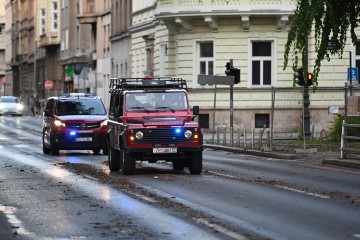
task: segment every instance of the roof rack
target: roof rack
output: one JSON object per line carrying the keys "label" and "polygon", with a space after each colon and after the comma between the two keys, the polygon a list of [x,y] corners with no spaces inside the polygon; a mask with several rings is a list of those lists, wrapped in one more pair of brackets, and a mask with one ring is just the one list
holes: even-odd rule
{"label": "roof rack", "polygon": [[79,97],[77,98],[82,97],[94,97],[96,96],[95,93],[68,93],[62,92],[64,93],[60,93],[58,97],[60,98],[61,97]]}
{"label": "roof rack", "polygon": [[125,90],[135,89],[139,90],[146,89],[183,89],[187,90],[187,85],[186,80],[185,80],[181,78],[174,78],[165,77],[161,78],[155,78],[151,79],[143,78],[110,78],[109,92],[112,93],[116,93],[121,92]]}

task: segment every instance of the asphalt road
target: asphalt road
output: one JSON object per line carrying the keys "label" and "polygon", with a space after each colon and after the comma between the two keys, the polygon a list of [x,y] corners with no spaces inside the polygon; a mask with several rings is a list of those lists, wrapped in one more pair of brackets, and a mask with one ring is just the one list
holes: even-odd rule
{"label": "asphalt road", "polygon": [[204,169],[202,175],[190,175],[188,171],[173,171],[170,163],[139,163],[134,176],[123,176],[117,172],[109,173],[105,155],[95,155],[87,151],[61,151],[59,156],[42,155],[41,140],[41,119],[32,117],[13,118],[9,117],[0,117],[0,227],[0,233],[13,239],[360,239],[360,226],[358,222],[360,214],[360,171],[355,169],[324,165],[319,161],[299,159],[288,160],[231,153],[206,149],[204,153]]}

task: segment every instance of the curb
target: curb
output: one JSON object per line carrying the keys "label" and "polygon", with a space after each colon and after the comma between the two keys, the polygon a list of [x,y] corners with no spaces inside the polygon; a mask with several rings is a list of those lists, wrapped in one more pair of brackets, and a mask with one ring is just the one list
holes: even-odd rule
{"label": "curb", "polygon": [[208,144],[203,144],[204,148],[208,148],[216,150],[221,150],[235,153],[240,154],[245,154],[257,156],[275,158],[282,159],[286,159],[290,160],[298,158],[299,156],[295,154],[278,153],[272,152],[263,151],[253,150],[249,150],[235,147],[231,147],[218,145]]}
{"label": "curb", "polygon": [[360,169],[360,161],[358,160],[342,159],[325,159],[321,161],[323,164],[327,164],[340,166],[354,168]]}
{"label": "curb", "polygon": [[[296,154],[279,153],[273,152],[254,150],[249,150],[236,147],[223,146],[219,145],[207,144],[203,144],[204,148],[207,148],[216,150],[220,150],[234,153],[239,154],[245,154],[263,157],[275,158],[280,159],[290,160],[297,159],[303,157],[305,152],[300,152]],[[347,167],[351,168],[360,169],[360,161],[358,160],[344,159],[323,159],[321,164],[326,164],[331,165]]]}

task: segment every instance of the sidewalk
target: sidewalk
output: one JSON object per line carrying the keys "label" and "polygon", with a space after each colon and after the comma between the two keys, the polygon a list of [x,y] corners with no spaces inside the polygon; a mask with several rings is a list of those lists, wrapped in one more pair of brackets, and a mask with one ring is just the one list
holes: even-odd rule
{"label": "sidewalk", "polygon": [[[312,152],[306,153],[306,151],[297,153],[288,153],[273,151],[264,151],[253,149],[244,149],[239,147],[223,146],[225,145],[208,144],[204,143],[204,148],[208,148],[210,149],[230,152],[238,154],[245,154],[257,156],[273,158],[289,160],[304,158],[311,158],[312,155],[314,155]],[[360,169],[360,160],[345,159],[341,159],[337,157],[333,154],[329,158],[329,154],[324,153],[320,163],[325,164],[334,165],[346,167]],[[317,156],[322,154],[318,152]],[[340,157],[340,152],[339,155]]]}

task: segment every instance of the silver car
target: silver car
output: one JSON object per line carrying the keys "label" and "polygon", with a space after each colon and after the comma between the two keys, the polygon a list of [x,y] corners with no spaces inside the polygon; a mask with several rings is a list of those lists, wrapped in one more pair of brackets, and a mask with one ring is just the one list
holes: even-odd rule
{"label": "silver car", "polygon": [[0,99],[0,115],[13,115],[22,116],[23,114],[24,107],[23,105],[17,97],[13,96],[1,96]]}

